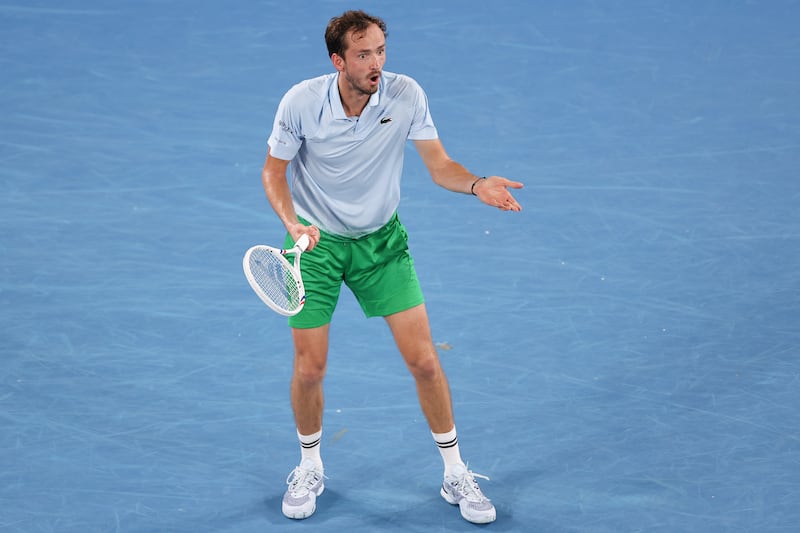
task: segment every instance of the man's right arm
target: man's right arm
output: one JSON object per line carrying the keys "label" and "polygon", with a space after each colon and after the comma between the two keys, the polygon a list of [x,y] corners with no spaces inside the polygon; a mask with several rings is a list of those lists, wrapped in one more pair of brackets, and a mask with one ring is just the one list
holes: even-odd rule
{"label": "man's right arm", "polygon": [[299,222],[295,211],[287,178],[287,171],[290,161],[273,157],[268,150],[267,157],[262,172],[262,181],[266,195],[273,209],[292,237],[296,241],[303,233],[308,234],[310,242],[307,251],[312,250],[319,240],[320,234],[318,229],[314,226],[306,226]]}

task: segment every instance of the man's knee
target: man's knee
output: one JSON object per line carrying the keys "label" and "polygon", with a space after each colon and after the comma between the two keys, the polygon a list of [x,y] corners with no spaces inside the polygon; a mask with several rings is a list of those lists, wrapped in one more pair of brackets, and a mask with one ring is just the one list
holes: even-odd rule
{"label": "man's knee", "polygon": [[305,385],[316,385],[322,382],[325,376],[326,370],[326,363],[324,357],[310,356],[306,356],[302,354],[295,354],[294,379]]}
{"label": "man's knee", "polygon": [[416,380],[430,381],[438,379],[442,375],[443,371],[437,354],[434,348],[431,347],[422,351],[418,355],[407,358],[407,364],[411,373]]}
{"label": "man's knee", "polygon": [[325,375],[327,362],[327,326],[313,330],[295,330],[294,339],[295,348],[294,361],[294,379],[304,385],[317,385],[322,381]]}

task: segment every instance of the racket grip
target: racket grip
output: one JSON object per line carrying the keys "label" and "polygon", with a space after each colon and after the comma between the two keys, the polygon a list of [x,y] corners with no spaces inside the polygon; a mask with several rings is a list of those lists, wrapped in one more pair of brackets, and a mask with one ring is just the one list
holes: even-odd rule
{"label": "racket grip", "polygon": [[302,234],[295,243],[294,247],[299,249],[301,251],[299,252],[304,252],[307,248],[309,244],[309,238],[307,234]]}

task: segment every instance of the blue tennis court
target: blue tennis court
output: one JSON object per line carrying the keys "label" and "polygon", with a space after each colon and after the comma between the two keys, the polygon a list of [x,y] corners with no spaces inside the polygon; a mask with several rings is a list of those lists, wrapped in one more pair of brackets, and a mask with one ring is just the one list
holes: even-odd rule
{"label": "blue tennis court", "polygon": [[[631,532],[796,532],[800,518],[800,55],[800,3],[792,0],[667,2],[630,0],[550,2],[444,0],[261,2],[35,0],[0,4],[0,523],[1,532],[159,532],[372,531]],[[385,18],[389,27],[387,70],[410,74],[425,88],[441,138],[450,155],[475,172],[525,181],[521,213],[503,213],[435,187],[409,143],[400,211],[425,291],[433,332],[452,387],[462,454],[497,507],[499,519],[489,526],[472,526],[438,496],[442,462],[417,403],[414,385],[382,319],[366,319],[347,291],[333,320],[322,451],[328,479],[315,516],[295,523],[279,510],[287,476],[300,457],[288,396],[293,346],[284,319],[268,310],[251,291],[241,271],[241,256],[252,244],[279,244],[284,232],[264,195],[259,176],[278,99],[294,82],[332,71],[322,36],[328,18],[355,6]]]}

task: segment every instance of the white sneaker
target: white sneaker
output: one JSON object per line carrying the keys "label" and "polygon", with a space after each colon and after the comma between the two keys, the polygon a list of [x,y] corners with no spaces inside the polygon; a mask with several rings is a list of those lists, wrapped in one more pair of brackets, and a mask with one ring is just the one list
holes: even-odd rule
{"label": "white sneaker", "polygon": [[445,478],[440,492],[442,497],[450,504],[459,505],[461,514],[464,519],[473,523],[488,523],[496,520],[496,511],[494,506],[488,498],[483,494],[474,477],[478,477],[488,480],[488,477],[471,472],[463,465],[456,465]]}
{"label": "white sneaker", "polygon": [[318,468],[312,460],[304,459],[299,466],[294,469],[287,478],[288,488],[283,498],[282,505],[282,512],[286,517],[294,519],[303,519],[312,515],[316,508],[316,499],[324,490],[324,475],[322,469]]}

